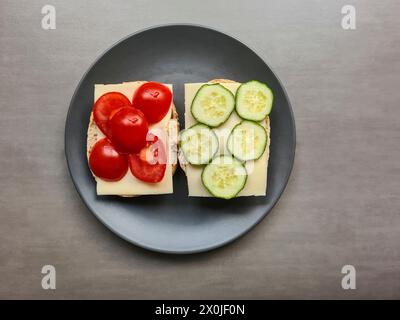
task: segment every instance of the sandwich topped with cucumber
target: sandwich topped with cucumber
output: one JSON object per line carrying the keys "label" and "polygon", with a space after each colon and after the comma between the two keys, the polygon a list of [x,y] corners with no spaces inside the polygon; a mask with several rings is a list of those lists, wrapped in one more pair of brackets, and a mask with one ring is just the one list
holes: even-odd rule
{"label": "sandwich topped with cucumber", "polygon": [[178,157],[182,168],[186,173],[188,184],[189,196],[206,197],[214,197],[226,199],[243,196],[261,196],[266,195],[270,137],[270,121],[269,116],[273,103],[273,93],[267,85],[255,80],[244,83],[223,79],[217,79],[204,83],[193,83],[185,84],[185,130],[181,132],[179,144],[180,148]]}

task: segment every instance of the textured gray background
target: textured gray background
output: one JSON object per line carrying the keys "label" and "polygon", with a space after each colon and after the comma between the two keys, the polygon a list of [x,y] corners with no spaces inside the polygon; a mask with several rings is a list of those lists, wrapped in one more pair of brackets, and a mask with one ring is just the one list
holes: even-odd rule
{"label": "textured gray background", "polygon": [[[240,1],[228,0],[178,1],[1,1],[0,6],[0,96],[0,298],[357,298],[400,298],[400,25],[398,1],[333,1]],[[295,114],[298,140],[295,165],[289,184],[278,205],[264,221],[239,241],[214,252],[191,256],[169,256],[146,252],[119,239],[98,222],[85,207],[74,188],[67,171],[63,147],[64,124],[70,99],[82,75],[97,56],[119,39],[140,29],[158,24],[188,22],[207,25],[234,35],[255,49],[278,74],[288,91]],[[341,27],[341,7],[349,2],[357,8],[357,31],[344,31]],[[57,270],[57,290],[42,291],[40,269],[44,264],[54,264]],[[357,290],[345,291],[341,289],[341,266],[352,263],[357,269]],[[57,12],[57,30],[46,31],[41,28],[41,7],[47,3],[55,5]]]}

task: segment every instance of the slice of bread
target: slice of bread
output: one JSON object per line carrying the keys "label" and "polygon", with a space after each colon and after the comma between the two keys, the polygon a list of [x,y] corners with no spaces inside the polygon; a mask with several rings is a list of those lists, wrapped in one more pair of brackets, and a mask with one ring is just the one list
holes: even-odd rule
{"label": "slice of bread", "polygon": [[[269,156],[270,141],[270,134],[271,130],[270,125],[270,119],[268,115],[265,120],[265,125],[264,125],[267,132],[268,138],[267,145],[265,150],[266,154],[266,165],[268,169]],[[185,173],[186,175],[187,173],[187,168],[189,164],[185,158],[181,149],[179,149],[178,152],[178,158],[180,166]],[[232,80],[226,79],[214,79],[207,82],[208,83],[236,83],[238,82]],[[185,126],[187,125],[185,122]]]}
{"label": "slice of bread", "polygon": [[[98,127],[94,121],[93,112],[91,112],[89,122],[87,133],[87,158],[88,160],[92,149],[96,143],[98,141],[105,137],[105,136]],[[178,134],[180,127],[178,113],[172,100],[172,105],[171,120],[174,121],[169,121],[168,126],[172,126],[165,129],[167,130],[174,129]],[[178,141],[171,141],[171,138],[169,142],[172,143],[170,149],[172,153],[177,154],[178,146],[177,147]],[[176,170],[177,166],[177,161],[172,161],[171,165],[172,167],[172,174],[174,174]],[[148,81],[146,81],[135,81],[131,84],[140,85]],[[139,195],[119,195],[125,197],[133,197]],[[93,174],[92,175],[96,178]]]}

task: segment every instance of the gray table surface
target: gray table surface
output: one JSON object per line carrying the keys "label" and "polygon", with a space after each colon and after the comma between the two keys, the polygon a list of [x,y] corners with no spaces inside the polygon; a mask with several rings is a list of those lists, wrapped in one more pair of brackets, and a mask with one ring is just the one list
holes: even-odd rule
{"label": "gray table surface", "polygon": [[[273,1],[204,0],[200,3],[193,1],[26,1],[0,0],[0,6],[0,112],[0,298],[319,298],[400,298],[400,25],[398,1],[349,0],[357,9],[357,30],[346,31],[341,28],[341,9],[348,1]],[[126,243],[106,229],[85,207],[74,188],[68,173],[64,153],[64,126],[70,99],[82,75],[97,56],[119,39],[138,30],[154,25],[179,22],[197,23],[213,27],[234,35],[256,50],[276,72],[287,89],[294,110],[298,137],[295,165],[287,189],[277,206],[253,231],[227,247],[208,253],[189,256],[169,256],[148,252]],[[57,273],[57,290],[42,290],[40,269],[47,264],[55,265]],[[357,271],[357,290],[343,290],[341,268],[347,264],[354,265]],[[41,8],[47,3],[55,5],[57,16],[56,30],[43,30]]]}

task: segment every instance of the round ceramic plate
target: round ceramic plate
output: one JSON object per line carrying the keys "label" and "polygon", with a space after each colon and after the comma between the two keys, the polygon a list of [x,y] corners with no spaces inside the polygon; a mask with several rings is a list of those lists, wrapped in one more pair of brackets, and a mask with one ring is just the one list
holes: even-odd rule
{"label": "round ceramic plate", "polygon": [[[264,218],[277,202],[287,183],[293,165],[295,150],[295,125],[289,101],[284,89],[277,77],[258,55],[241,42],[221,32],[205,27],[190,25],[167,25],[152,28],[136,33],[118,42],[103,54],[90,68],[79,83],[71,102],[66,122],[65,133],[65,151],[68,165],[72,179],[82,199],[96,217],[117,235],[134,244],[150,250],[168,253],[192,253],[210,250],[224,245],[238,238],[248,231]],[[88,168],[86,156],[86,133],[93,101],[95,83],[117,83],[139,80],[150,80],[174,84],[174,99],[179,115],[180,123],[184,125],[184,83],[203,82],[216,78],[232,79],[241,82],[255,79],[267,83],[274,93],[274,104],[271,116],[271,141],[268,174],[267,197],[242,197],[229,200],[188,197],[187,183],[184,173],[178,168],[174,178],[174,193],[169,195],[147,196],[132,198],[123,198],[116,196],[96,196],[95,182]]]}

